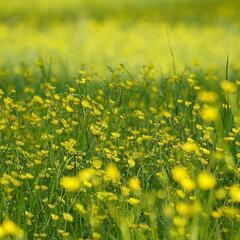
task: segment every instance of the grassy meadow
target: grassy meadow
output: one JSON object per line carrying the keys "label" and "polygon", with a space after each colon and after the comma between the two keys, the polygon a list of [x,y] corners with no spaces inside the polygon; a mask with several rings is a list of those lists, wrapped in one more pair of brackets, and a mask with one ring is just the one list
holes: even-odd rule
{"label": "grassy meadow", "polygon": [[40,240],[44,239],[95,240],[240,240],[240,20],[238,16],[239,2],[232,0],[168,0],[114,0],[57,0],[10,0],[0,2],[0,204],[0,239]]}

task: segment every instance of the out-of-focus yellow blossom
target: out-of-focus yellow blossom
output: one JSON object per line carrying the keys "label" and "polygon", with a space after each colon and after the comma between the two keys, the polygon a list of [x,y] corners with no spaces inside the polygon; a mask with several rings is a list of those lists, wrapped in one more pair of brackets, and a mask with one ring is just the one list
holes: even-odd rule
{"label": "out-of-focus yellow blossom", "polygon": [[197,152],[198,150],[198,145],[194,142],[189,140],[188,142],[187,140],[187,142],[183,144],[183,150],[187,152]]}
{"label": "out-of-focus yellow blossom", "polygon": [[199,213],[201,211],[201,207],[199,203],[188,203],[190,204],[182,202],[181,202],[176,204],[176,209],[178,213],[179,214],[186,217],[189,217]]}
{"label": "out-of-focus yellow blossom", "polygon": [[219,200],[221,200],[225,198],[227,193],[227,192],[224,188],[220,188],[216,190],[215,193],[215,197]]}
{"label": "out-of-focus yellow blossom", "polygon": [[75,207],[79,213],[84,214],[86,213],[86,211],[83,205],[79,203],[78,202],[75,206]]}
{"label": "out-of-focus yellow blossom", "polygon": [[64,230],[60,229],[57,230],[60,235],[64,238],[68,238],[70,234],[69,232],[65,232]]}
{"label": "out-of-focus yellow blossom", "polygon": [[85,108],[91,109],[92,107],[89,101],[85,99],[84,101],[83,99],[81,103],[84,109]]}
{"label": "out-of-focus yellow blossom", "polygon": [[201,91],[198,93],[198,97],[201,101],[206,102],[214,102],[218,99],[218,95],[214,92],[210,91]]}
{"label": "out-of-focus yellow blossom", "polygon": [[217,182],[215,176],[214,177],[211,173],[207,172],[203,172],[198,175],[198,179],[197,180],[199,188],[205,191],[211,190],[212,189],[216,186]]}
{"label": "out-of-focus yellow blossom", "polygon": [[233,93],[237,91],[237,86],[234,82],[227,80],[225,80],[221,82],[221,88],[227,93]]}
{"label": "out-of-focus yellow blossom", "polygon": [[188,174],[186,169],[182,167],[174,167],[172,170],[172,175],[173,179],[177,182],[181,182],[183,179],[188,178]]}
{"label": "out-of-focus yellow blossom", "polygon": [[73,108],[68,105],[67,105],[65,109],[66,109],[67,112],[72,113],[73,112]]}
{"label": "out-of-focus yellow blossom", "polygon": [[6,239],[8,237],[12,236],[18,238],[23,238],[24,234],[24,233],[13,221],[6,219],[8,220],[4,220],[2,224],[0,226],[0,238],[2,239]]}
{"label": "out-of-focus yellow blossom", "polygon": [[202,118],[203,118],[203,120],[208,122],[215,121],[217,120],[218,116],[219,113],[217,108],[215,107],[207,106],[205,105],[202,109],[200,113]]}
{"label": "out-of-focus yellow blossom", "polygon": [[93,232],[92,237],[93,235],[93,240],[96,240],[101,239],[101,234],[97,233],[98,232]]}
{"label": "out-of-focus yellow blossom", "polygon": [[93,161],[92,166],[97,169],[100,169],[102,165],[102,161],[96,159],[96,160]]}
{"label": "out-of-focus yellow blossom", "polygon": [[94,176],[96,172],[95,170],[90,168],[85,168],[87,169],[80,170],[78,174],[78,178],[81,183],[87,182],[91,180]]}
{"label": "out-of-focus yellow blossom", "polygon": [[63,213],[63,219],[69,222],[73,222],[73,216],[69,213]]}
{"label": "out-of-focus yellow blossom", "polygon": [[55,221],[59,220],[59,216],[56,214],[51,214],[51,217],[53,221]]}
{"label": "out-of-focus yellow blossom", "polygon": [[225,216],[226,215],[227,217],[231,217],[233,218],[237,216],[240,212],[239,208],[226,206],[222,206],[224,207],[221,207],[221,209]]}
{"label": "out-of-focus yellow blossom", "polygon": [[187,191],[191,192],[192,191],[196,188],[196,184],[194,180],[193,182],[193,180],[189,178],[184,178],[186,179],[182,179],[180,182],[180,183],[182,187],[183,188]]}
{"label": "out-of-focus yellow blossom", "polygon": [[113,139],[116,139],[120,137],[120,134],[117,132],[112,132],[111,135]]}
{"label": "out-of-focus yellow blossom", "polygon": [[140,200],[132,197],[128,199],[128,202],[129,204],[134,206],[135,205],[139,205],[140,204]]}
{"label": "out-of-focus yellow blossom", "polygon": [[231,198],[233,202],[240,202],[240,189],[239,185],[235,184],[236,185],[231,186],[229,192],[230,198]]}
{"label": "out-of-focus yellow blossom", "polygon": [[121,186],[121,192],[123,196],[128,196],[130,192],[130,189],[127,187],[123,186],[122,188]]}
{"label": "out-of-focus yellow blossom", "polygon": [[115,167],[117,166],[113,164],[109,164],[106,169],[105,172],[105,180],[115,182],[113,183],[119,182],[119,181],[121,177],[120,173],[117,167]]}
{"label": "out-of-focus yellow blossom", "polygon": [[32,102],[33,103],[44,104],[44,100],[42,99],[43,98],[37,95],[35,95],[34,97],[33,95]]}
{"label": "out-of-focus yellow blossom", "polygon": [[185,168],[181,167],[174,167],[172,170],[172,175],[173,179],[181,185],[183,189],[190,192],[194,190],[196,188],[196,184],[194,180],[191,179],[189,175],[187,170]]}
{"label": "out-of-focus yellow blossom", "polygon": [[187,195],[182,191],[184,190],[178,189],[177,188],[176,193],[180,198],[183,198]]}
{"label": "out-of-focus yellow blossom", "polygon": [[128,163],[130,167],[134,167],[136,163],[135,162],[133,159],[129,159],[128,162]]}
{"label": "out-of-focus yellow blossom", "polygon": [[217,211],[212,211],[211,215],[212,217],[217,219],[223,216],[223,214],[221,210],[215,210]]}
{"label": "out-of-focus yellow blossom", "polygon": [[139,191],[141,190],[141,186],[139,178],[135,177],[133,177],[129,179],[128,184],[129,188],[133,191]]}
{"label": "out-of-focus yellow blossom", "polygon": [[61,180],[60,184],[67,190],[72,192],[77,191],[78,191],[81,185],[81,183],[78,177],[64,176],[66,177],[62,177]]}
{"label": "out-of-focus yellow blossom", "polygon": [[187,223],[187,219],[183,217],[175,216],[177,217],[174,217],[173,221],[174,225],[176,225],[178,227],[184,227]]}

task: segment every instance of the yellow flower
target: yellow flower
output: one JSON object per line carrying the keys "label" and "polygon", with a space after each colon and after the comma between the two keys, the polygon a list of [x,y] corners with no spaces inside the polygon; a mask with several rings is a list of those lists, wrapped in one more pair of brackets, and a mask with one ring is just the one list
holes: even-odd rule
{"label": "yellow flower", "polygon": [[221,209],[225,216],[226,215],[228,217],[236,217],[236,215],[238,215],[240,211],[239,210],[238,208],[234,207],[223,206]]}
{"label": "yellow flower", "polygon": [[183,188],[187,191],[191,192],[192,191],[196,188],[196,184],[193,180],[189,178],[184,178],[186,179],[182,179],[180,183],[182,187]]}
{"label": "yellow flower", "polygon": [[221,217],[222,217],[223,214],[221,210],[215,210],[217,211],[212,211],[211,215],[212,217],[217,219]]}
{"label": "yellow flower", "polygon": [[189,152],[197,152],[198,150],[198,146],[195,142],[191,141],[186,141],[188,142],[184,143],[183,148],[184,151]]}
{"label": "yellow flower", "polygon": [[81,183],[79,179],[80,178],[68,176],[64,176],[66,177],[62,177],[60,183],[66,190],[71,192],[78,191],[81,185]]}
{"label": "yellow flower", "polygon": [[92,107],[88,100],[82,100],[81,104],[82,103],[83,108],[87,108],[91,109]]}
{"label": "yellow flower", "polygon": [[185,197],[185,193],[182,191],[184,190],[178,189],[177,188],[176,193],[180,198],[184,198]]}
{"label": "yellow flower", "polygon": [[119,181],[121,176],[120,177],[120,173],[116,166],[113,164],[109,164],[106,169],[105,174],[105,180],[114,182],[118,182]]}
{"label": "yellow flower", "polygon": [[72,113],[73,111],[73,110],[68,104],[65,109],[66,109],[67,112]]}
{"label": "yellow flower", "polygon": [[135,165],[135,161],[134,160],[130,158],[128,161],[128,163],[130,167],[134,167]]}
{"label": "yellow flower", "polygon": [[32,174],[28,173],[25,174],[26,179],[33,179],[34,178]]}
{"label": "yellow flower", "polygon": [[120,134],[117,132],[112,132],[111,135],[113,139],[116,139],[120,137]]}
{"label": "yellow flower", "polygon": [[141,190],[140,181],[137,177],[133,177],[129,179],[128,184],[129,188],[134,191],[140,191]]}
{"label": "yellow flower", "polygon": [[2,224],[0,226],[0,238],[4,238],[8,236],[13,236],[18,238],[22,238],[23,236],[23,232],[13,221],[9,220],[4,220]]}
{"label": "yellow flower", "polygon": [[201,101],[206,102],[215,102],[217,100],[218,96],[215,92],[209,91],[208,91],[202,90],[204,91],[201,91],[198,93],[198,97]]}
{"label": "yellow flower", "polygon": [[55,221],[59,220],[59,216],[55,214],[51,214],[51,217],[53,221]]}
{"label": "yellow flower", "polygon": [[174,167],[172,170],[172,175],[173,179],[177,182],[182,182],[180,181],[186,178],[188,178],[188,174],[186,169],[182,167],[177,166],[179,167]]}
{"label": "yellow flower", "polygon": [[197,180],[199,188],[206,191],[213,189],[216,185],[217,182],[215,177],[211,174],[207,172],[203,172],[198,175],[198,179]]}
{"label": "yellow flower", "polygon": [[123,196],[128,196],[130,192],[130,189],[127,187],[123,186],[122,188],[121,186],[121,192]]}
{"label": "yellow flower", "polygon": [[93,232],[92,237],[93,235],[93,240],[97,240],[101,238],[101,234],[97,233],[98,232]]}
{"label": "yellow flower", "polygon": [[78,178],[81,184],[82,183],[87,182],[91,180],[94,176],[96,171],[94,169],[90,168],[86,168],[84,169],[80,171],[79,170],[78,177]]}
{"label": "yellow flower", "polygon": [[79,203],[78,202],[75,206],[76,210],[78,210],[79,213],[84,214],[86,213],[86,211],[83,205]]}
{"label": "yellow flower", "polygon": [[97,169],[100,169],[102,165],[102,161],[95,159],[92,164],[93,167]]}
{"label": "yellow flower", "polygon": [[64,220],[65,220],[69,222],[73,222],[73,216],[71,214],[67,213],[63,213],[63,216]]}
{"label": "yellow flower", "polygon": [[175,218],[174,216],[173,222],[175,226],[180,227],[184,227],[187,223],[187,219],[182,217],[176,216]]}
{"label": "yellow flower", "polygon": [[71,138],[72,139],[70,139],[67,141],[61,143],[62,146],[70,153],[74,153],[76,152],[75,148],[74,148],[77,143],[77,142],[76,140]]}
{"label": "yellow flower", "polygon": [[228,80],[225,80],[221,82],[221,88],[227,93],[232,93],[237,91],[237,85],[235,83]]}
{"label": "yellow flower", "polygon": [[177,213],[181,215],[186,217],[189,216],[193,216],[194,214],[198,214],[201,210],[201,206],[200,204],[195,202],[196,203],[191,203],[189,204],[182,202],[176,204],[176,209]]}
{"label": "yellow flower", "polygon": [[181,202],[176,204],[176,209],[177,213],[183,216],[187,216],[191,214],[191,209],[189,205],[190,204],[183,203],[185,202]]}
{"label": "yellow flower", "polygon": [[231,185],[229,193],[230,197],[231,198],[233,202],[240,202],[240,189],[239,185],[236,184],[232,186]]}
{"label": "yellow flower", "polygon": [[58,229],[57,232],[62,235],[63,238],[65,238],[69,237],[70,233],[69,235],[69,232],[65,232],[64,230]]}
{"label": "yellow flower", "polygon": [[135,198],[132,198],[132,197],[128,199],[128,202],[129,204],[134,206],[135,205],[139,205],[140,204],[140,200]]}
{"label": "yellow flower", "polygon": [[215,195],[216,199],[221,200],[225,198],[227,193],[225,189],[224,188],[220,188],[216,190]]}
{"label": "yellow flower", "polygon": [[32,102],[34,103],[43,104],[44,102],[44,101],[40,96],[36,95],[34,97],[33,95]]}
{"label": "yellow flower", "polygon": [[213,121],[217,120],[218,116],[218,109],[214,107],[206,106],[204,106],[200,113],[200,114],[204,121],[210,122]]}

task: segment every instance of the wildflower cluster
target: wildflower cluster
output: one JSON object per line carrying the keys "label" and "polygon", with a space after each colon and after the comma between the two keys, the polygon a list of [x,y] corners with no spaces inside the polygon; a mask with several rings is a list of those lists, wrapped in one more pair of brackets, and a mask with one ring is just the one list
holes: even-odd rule
{"label": "wildflower cluster", "polygon": [[[38,239],[163,239],[194,238],[192,234],[201,238],[224,235],[224,239],[232,239],[239,235],[240,215],[240,173],[239,82],[234,77],[230,80],[223,80],[212,73],[184,72],[184,75],[165,78],[158,77],[153,66],[147,66],[134,78],[121,67],[105,75],[106,81],[99,81],[97,76],[84,68],[76,74],[74,79],[66,83],[53,76],[31,82],[29,78],[22,79],[19,87],[13,78],[0,91],[0,152],[2,160],[0,174],[1,202],[1,212],[5,219],[0,227],[0,237],[12,236],[17,238]],[[202,81],[209,78],[220,80]],[[16,222],[9,221],[8,217]]]}

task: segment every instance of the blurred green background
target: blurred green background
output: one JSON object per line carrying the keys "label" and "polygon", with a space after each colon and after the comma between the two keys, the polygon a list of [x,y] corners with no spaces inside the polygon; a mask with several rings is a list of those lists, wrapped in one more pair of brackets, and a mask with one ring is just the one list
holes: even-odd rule
{"label": "blurred green background", "polygon": [[176,64],[176,68],[180,71],[187,66],[197,65],[207,68],[216,68],[225,66],[227,55],[229,55],[231,65],[238,68],[240,55],[240,39],[238,10],[240,6],[240,2],[232,0],[150,0],[146,1],[140,0],[117,0],[113,1],[101,0],[40,0],[11,0],[7,1],[0,1],[0,66],[14,66],[23,62],[29,65],[38,58],[47,59],[51,58],[57,71],[66,71],[71,74],[85,64],[98,69],[103,69],[108,65],[113,66],[123,63],[133,70],[145,64],[153,64],[163,71],[169,71],[172,67],[173,57]]}

